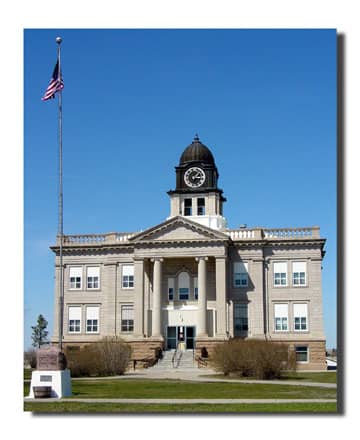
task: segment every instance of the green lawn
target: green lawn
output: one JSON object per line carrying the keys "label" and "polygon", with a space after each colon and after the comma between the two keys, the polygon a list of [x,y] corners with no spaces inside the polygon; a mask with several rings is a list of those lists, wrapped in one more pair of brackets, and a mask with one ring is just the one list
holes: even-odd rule
{"label": "green lawn", "polygon": [[47,403],[25,402],[24,411],[29,411],[47,413],[64,413],[68,412],[75,413],[171,413],[272,413],[335,413],[337,410],[336,403],[302,403],[280,404],[231,404],[227,405],[213,404],[187,404],[181,405],[159,404],[137,404],[91,403],[64,402]]}
{"label": "green lawn", "polygon": [[[283,376],[280,380],[289,380],[293,381],[294,380],[306,382],[331,383],[337,383],[337,376],[336,371],[327,372],[325,371],[323,372],[290,372]],[[226,376],[222,374],[217,374],[213,375],[204,375],[203,377],[215,378],[222,379],[234,379],[239,381],[249,379],[254,379],[252,378],[248,378],[232,376]]]}
{"label": "green lawn", "polygon": [[[336,389],[329,389],[317,387],[308,387],[289,385],[257,384],[237,383],[222,383],[216,382],[212,383],[190,382],[175,380],[137,380],[132,379],[104,380],[99,379],[97,380],[72,380],[72,385],[73,397],[84,398],[230,398],[292,398],[296,399],[305,398],[311,399],[318,398],[336,398]],[[28,395],[29,389],[28,382],[25,386],[25,391],[24,396]]]}

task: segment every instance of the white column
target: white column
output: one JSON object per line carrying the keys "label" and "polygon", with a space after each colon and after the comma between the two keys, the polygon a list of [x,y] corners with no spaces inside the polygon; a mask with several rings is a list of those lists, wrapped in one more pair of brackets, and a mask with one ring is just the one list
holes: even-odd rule
{"label": "white column", "polygon": [[206,317],[207,311],[206,286],[206,262],[208,259],[208,257],[199,257],[195,259],[198,263],[198,313],[197,332],[197,336],[207,336],[207,321]]}
{"label": "white column", "polygon": [[226,273],[226,257],[220,257],[216,259],[216,298],[217,320],[217,332],[216,336],[226,337],[226,288],[227,284]]}
{"label": "white column", "polygon": [[134,325],[134,336],[143,336],[144,332],[144,259],[138,259],[140,260],[135,259],[134,262],[134,316],[135,320]]}
{"label": "white column", "polygon": [[161,336],[161,302],[162,270],[162,265],[163,259],[159,258],[151,260],[154,262],[153,271],[153,296],[152,319],[152,336],[157,337]]}

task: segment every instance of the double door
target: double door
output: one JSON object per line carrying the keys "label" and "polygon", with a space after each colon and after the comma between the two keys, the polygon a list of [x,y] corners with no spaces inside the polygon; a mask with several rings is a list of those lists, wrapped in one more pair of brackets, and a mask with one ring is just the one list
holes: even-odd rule
{"label": "double door", "polygon": [[169,350],[177,348],[179,342],[183,342],[186,349],[191,349],[195,348],[195,326],[168,326],[167,329],[167,349]]}

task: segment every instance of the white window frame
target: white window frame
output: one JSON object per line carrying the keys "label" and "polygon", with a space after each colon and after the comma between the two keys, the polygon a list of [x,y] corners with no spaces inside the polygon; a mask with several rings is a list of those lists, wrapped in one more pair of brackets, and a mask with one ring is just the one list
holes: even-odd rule
{"label": "white window frame", "polygon": [[[304,261],[293,261],[292,264],[292,286],[295,287],[306,287],[307,285],[307,263]],[[300,274],[298,278],[300,282],[302,278],[301,275],[303,272],[304,274],[304,281],[305,282],[296,284],[294,281],[295,281],[295,274]]]}
{"label": "white window frame", "polygon": [[[134,318],[135,314],[134,305],[132,304],[122,304],[121,306],[120,325],[121,333],[127,333],[125,334],[133,333],[134,331]],[[124,319],[124,310],[131,311],[132,313],[132,320],[127,317],[126,318],[128,319]],[[127,325],[128,329],[123,329],[123,322],[127,321],[126,327]],[[132,324],[129,324],[130,321],[132,321]],[[125,328],[125,323],[124,326]]]}
{"label": "white window frame", "polygon": [[[287,303],[275,303],[274,306],[274,331],[277,332],[289,332],[289,304]],[[280,319],[280,329],[277,328],[277,319]],[[286,317],[286,328],[284,328],[284,321],[283,321]],[[285,311],[286,308],[286,313]]]}
{"label": "white window frame", "polygon": [[[100,307],[97,305],[87,305],[86,308],[86,319],[85,323],[86,323],[85,329],[87,334],[99,334],[100,332]],[[96,330],[92,329],[96,326]],[[89,331],[88,327],[92,328]],[[90,312],[90,309],[94,309]],[[91,321],[90,325],[89,321]],[[96,324],[94,323],[96,320]]]}
{"label": "white window frame", "polygon": [[[273,264],[273,286],[276,287],[287,287],[288,285],[288,272],[287,261],[274,261]],[[280,273],[279,281],[280,279],[280,283],[276,283],[277,279],[276,275]],[[282,282],[284,278],[282,275],[285,274],[285,283]]]}
{"label": "white window frame", "polygon": [[[236,288],[244,288],[248,287],[249,282],[248,267],[248,262],[237,261],[233,263],[233,287]],[[241,282],[237,285],[236,283],[237,281]]]}
{"label": "white window frame", "polygon": [[306,348],[306,354],[307,356],[306,360],[297,360],[296,358],[296,363],[299,364],[305,364],[309,363],[310,359],[310,351],[309,346],[303,345],[295,345],[295,357],[297,357],[297,349],[300,348]]}
{"label": "white window frame", "polygon": [[[308,303],[293,303],[293,328],[294,332],[309,332],[309,310]],[[299,314],[299,312],[295,312],[295,309],[301,309],[300,305],[301,306],[306,309],[305,310],[305,314]],[[300,328],[296,330],[296,319],[299,318],[300,320],[299,325],[300,323]],[[305,328],[301,328],[303,324],[303,323],[302,319],[305,318],[305,323],[306,327]]]}
{"label": "white window frame", "polygon": [[122,266],[122,270],[121,283],[122,289],[126,289],[126,290],[130,289],[134,289],[135,280],[134,279],[134,265],[132,264],[123,264]]}
{"label": "white window frame", "polygon": [[[81,266],[70,266],[69,269],[69,290],[81,290],[82,288],[83,271],[83,267]],[[77,287],[78,279],[80,279],[80,283],[79,287]],[[74,278],[73,282],[72,278]]]}
{"label": "white window frame", "polygon": [[[70,305],[72,306],[68,306],[68,325],[67,329],[69,334],[79,334],[81,333],[82,317],[82,307],[78,305]],[[77,321],[79,321],[78,325]],[[76,313],[75,311],[76,308]]]}
{"label": "white window frame", "polygon": [[[100,288],[100,266],[88,266],[86,269],[87,273],[86,280],[86,285],[88,290],[99,290]],[[97,287],[89,287],[89,279],[91,279],[90,284],[91,282],[94,286],[97,282]]]}

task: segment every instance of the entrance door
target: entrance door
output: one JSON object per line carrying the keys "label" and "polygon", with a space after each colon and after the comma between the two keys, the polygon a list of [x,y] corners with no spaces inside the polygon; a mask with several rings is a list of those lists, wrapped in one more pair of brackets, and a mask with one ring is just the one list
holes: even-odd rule
{"label": "entrance door", "polygon": [[176,349],[177,345],[177,327],[173,326],[171,327],[167,327],[167,350]]}
{"label": "entrance door", "polygon": [[187,326],[189,327],[186,327],[186,349],[194,349],[195,345],[195,327],[191,326]]}
{"label": "entrance door", "polygon": [[167,349],[170,350],[177,348],[179,342],[185,342],[185,349],[194,349],[195,345],[195,326],[168,326],[167,329]]}

